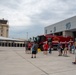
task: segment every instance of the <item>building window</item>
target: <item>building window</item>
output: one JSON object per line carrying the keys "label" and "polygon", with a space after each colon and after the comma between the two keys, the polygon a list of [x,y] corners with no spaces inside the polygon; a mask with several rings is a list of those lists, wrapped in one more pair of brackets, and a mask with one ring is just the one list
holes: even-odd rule
{"label": "building window", "polygon": [[52,29],[50,32],[52,33]]}
{"label": "building window", "polygon": [[7,31],[8,33],[8,28]]}
{"label": "building window", "polygon": [[45,30],[45,34],[47,34],[47,30]]}
{"label": "building window", "polygon": [[67,23],[66,24],[66,29],[70,29],[71,27],[71,23],[69,22]]}
{"label": "building window", "polygon": [[1,36],[3,36],[2,33]]}
{"label": "building window", "polygon": [[56,32],[56,27],[54,27],[54,32]]}
{"label": "building window", "polygon": [[52,30],[51,29],[50,34],[52,34]]}

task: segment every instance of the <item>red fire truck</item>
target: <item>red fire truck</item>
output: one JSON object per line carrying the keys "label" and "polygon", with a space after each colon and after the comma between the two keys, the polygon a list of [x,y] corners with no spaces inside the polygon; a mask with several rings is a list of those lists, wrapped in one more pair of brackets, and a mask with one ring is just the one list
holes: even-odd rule
{"label": "red fire truck", "polygon": [[39,47],[42,51],[43,49],[43,47],[42,46],[45,41],[52,42],[53,51],[55,49],[57,49],[57,46],[59,42],[64,45],[66,41],[68,45],[69,41],[72,42],[73,42],[73,37],[70,36],[66,37],[53,35],[47,34],[49,35],[40,35],[36,37],[37,43],[38,41]]}

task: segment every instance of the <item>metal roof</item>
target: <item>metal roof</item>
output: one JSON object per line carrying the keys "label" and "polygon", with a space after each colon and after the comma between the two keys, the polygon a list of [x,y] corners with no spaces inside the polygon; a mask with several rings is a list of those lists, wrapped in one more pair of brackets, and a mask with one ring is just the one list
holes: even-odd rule
{"label": "metal roof", "polygon": [[16,39],[3,37],[0,36],[0,41],[13,41],[20,42],[24,42],[25,40]]}

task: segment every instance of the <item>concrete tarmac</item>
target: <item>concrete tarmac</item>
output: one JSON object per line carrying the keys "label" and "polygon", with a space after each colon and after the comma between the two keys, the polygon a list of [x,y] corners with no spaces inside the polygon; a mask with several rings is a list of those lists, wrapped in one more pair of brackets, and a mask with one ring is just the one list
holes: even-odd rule
{"label": "concrete tarmac", "polygon": [[57,51],[53,51],[52,54],[44,55],[43,52],[39,52],[37,55],[37,58],[31,58],[31,54],[26,54],[25,52],[25,48],[21,48],[15,47],[17,48],[13,47],[0,47],[0,75],[76,75],[76,65],[72,64],[73,60],[74,62],[75,55],[73,54],[69,54],[68,52],[68,57],[60,56],[58,56],[58,52]]}

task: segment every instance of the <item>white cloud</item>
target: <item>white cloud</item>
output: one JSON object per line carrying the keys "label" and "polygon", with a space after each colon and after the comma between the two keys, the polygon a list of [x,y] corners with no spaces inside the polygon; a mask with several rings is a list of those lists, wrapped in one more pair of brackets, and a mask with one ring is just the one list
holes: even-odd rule
{"label": "white cloud", "polygon": [[15,27],[13,36],[15,35],[16,37],[16,33],[20,32],[21,31],[22,33],[22,30],[27,31],[26,29],[31,29],[29,30],[33,29],[29,27],[34,25],[35,26],[40,25],[44,27],[45,26],[49,25],[53,23],[55,23],[62,20],[73,16],[76,15],[76,0],[71,1],[73,0],[0,0],[0,19],[3,18],[7,19],[9,21],[10,29],[10,35],[12,31],[13,34],[13,28],[12,30],[13,25]]}

